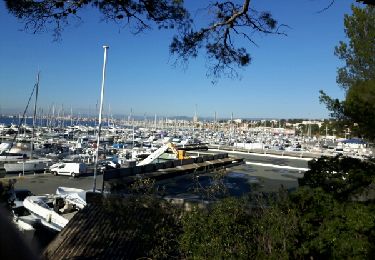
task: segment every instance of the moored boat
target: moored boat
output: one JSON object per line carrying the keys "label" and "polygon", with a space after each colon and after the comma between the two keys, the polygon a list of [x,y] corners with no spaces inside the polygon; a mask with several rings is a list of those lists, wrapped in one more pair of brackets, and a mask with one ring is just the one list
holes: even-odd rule
{"label": "moored boat", "polygon": [[7,173],[11,173],[32,172],[42,172],[48,168],[52,163],[53,162],[49,159],[32,159],[28,160],[24,160],[13,162],[9,162],[4,164],[4,168],[6,172]]}
{"label": "moored boat", "polygon": [[24,201],[24,207],[26,208],[34,215],[42,221],[42,224],[47,222],[49,227],[55,230],[60,231],[64,228],[72,217],[84,206],[81,202],[77,203],[74,199],[65,199],[64,196],[58,195],[54,195],[46,194],[48,195],[35,196],[31,196],[27,197]]}

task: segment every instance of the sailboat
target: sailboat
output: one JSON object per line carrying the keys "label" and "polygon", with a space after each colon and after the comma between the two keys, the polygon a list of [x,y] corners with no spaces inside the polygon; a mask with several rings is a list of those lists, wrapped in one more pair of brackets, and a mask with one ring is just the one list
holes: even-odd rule
{"label": "sailboat", "polygon": [[39,73],[38,71],[37,77],[37,81],[35,85],[34,86],[36,92],[35,95],[34,111],[33,122],[32,134],[31,145],[31,154],[30,159],[25,159],[25,157],[24,156],[22,160],[20,160],[13,162],[4,163],[3,167],[5,168],[6,173],[34,172],[38,172],[43,171],[49,167],[52,163],[51,159],[44,158],[40,159],[33,159],[34,145],[35,130],[36,112],[38,95],[39,87]]}

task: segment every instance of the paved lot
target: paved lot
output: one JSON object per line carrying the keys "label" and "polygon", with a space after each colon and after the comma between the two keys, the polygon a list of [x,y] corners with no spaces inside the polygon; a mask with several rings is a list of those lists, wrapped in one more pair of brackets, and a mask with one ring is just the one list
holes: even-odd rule
{"label": "paved lot", "polygon": [[[256,182],[260,184],[260,190],[265,191],[277,191],[282,184],[286,188],[293,188],[298,187],[298,180],[296,180],[304,175],[301,172],[293,170],[272,168],[272,167],[252,165],[241,165],[227,169],[231,182],[231,186],[236,186],[244,188],[245,193],[249,184]],[[81,176],[77,178],[73,178],[68,176],[54,176],[49,173],[43,174],[35,174],[37,175],[29,174],[19,178],[18,175],[7,175],[7,178],[13,178],[17,180],[15,187],[18,188],[25,188],[30,190],[35,194],[55,193],[57,188],[61,186],[66,187],[81,188],[79,189],[89,190],[93,188],[93,175],[92,173],[85,176]],[[184,191],[190,184],[192,176],[188,175],[181,178],[166,180],[158,184],[169,187],[172,194],[176,194]],[[101,190],[103,177],[100,173],[97,177],[97,182],[96,187]],[[297,165],[301,167],[306,165]]]}
{"label": "paved lot", "polygon": [[308,166],[308,160],[310,160],[311,159],[301,158],[295,158],[284,156],[286,157],[273,157],[272,155],[256,154],[243,154],[229,153],[229,155],[234,157],[243,158],[247,161],[251,162],[262,163],[279,165],[284,166],[288,166],[302,168],[307,168]]}
{"label": "paved lot", "polygon": [[[78,188],[86,190],[92,189],[94,180],[92,175],[81,176],[77,178],[73,178],[68,176],[55,176],[49,173],[43,174],[44,173],[34,175],[32,174],[26,175],[22,177],[18,177],[18,175],[11,176],[7,174],[7,178],[13,178],[17,180],[14,188],[23,188],[31,190],[34,194],[38,194],[55,193],[57,188],[61,186],[66,187]],[[102,175],[97,175],[97,188],[102,188]]]}

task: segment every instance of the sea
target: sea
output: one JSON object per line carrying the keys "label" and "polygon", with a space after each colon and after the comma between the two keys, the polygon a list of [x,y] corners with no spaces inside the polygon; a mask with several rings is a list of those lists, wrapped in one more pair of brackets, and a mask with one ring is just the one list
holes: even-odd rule
{"label": "sea", "polygon": [[[97,125],[97,121],[93,119],[77,120],[78,119],[72,120],[63,120],[58,119],[60,120],[53,120],[52,123],[53,126],[60,126],[65,127],[75,125],[91,126],[95,126]],[[13,125],[11,124],[18,125],[25,124],[31,126],[32,126],[33,122],[33,118],[29,117],[22,119],[16,116],[3,116],[1,117],[0,118],[0,124],[9,125]],[[40,119],[36,119],[36,126],[43,127],[43,126],[47,126],[47,124],[51,124],[50,120],[48,120],[44,118]]]}

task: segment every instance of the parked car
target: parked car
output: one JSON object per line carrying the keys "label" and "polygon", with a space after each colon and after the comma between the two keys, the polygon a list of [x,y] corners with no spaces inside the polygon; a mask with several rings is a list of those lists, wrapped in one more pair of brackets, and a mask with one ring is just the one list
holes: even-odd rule
{"label": "parked car", "polygon": [[50,172],[55,175],[65,175],[72,176],[73,178],[78,176],[87,172],[87,167],[85,163],[59,163],[52,165],[50,168]]}

